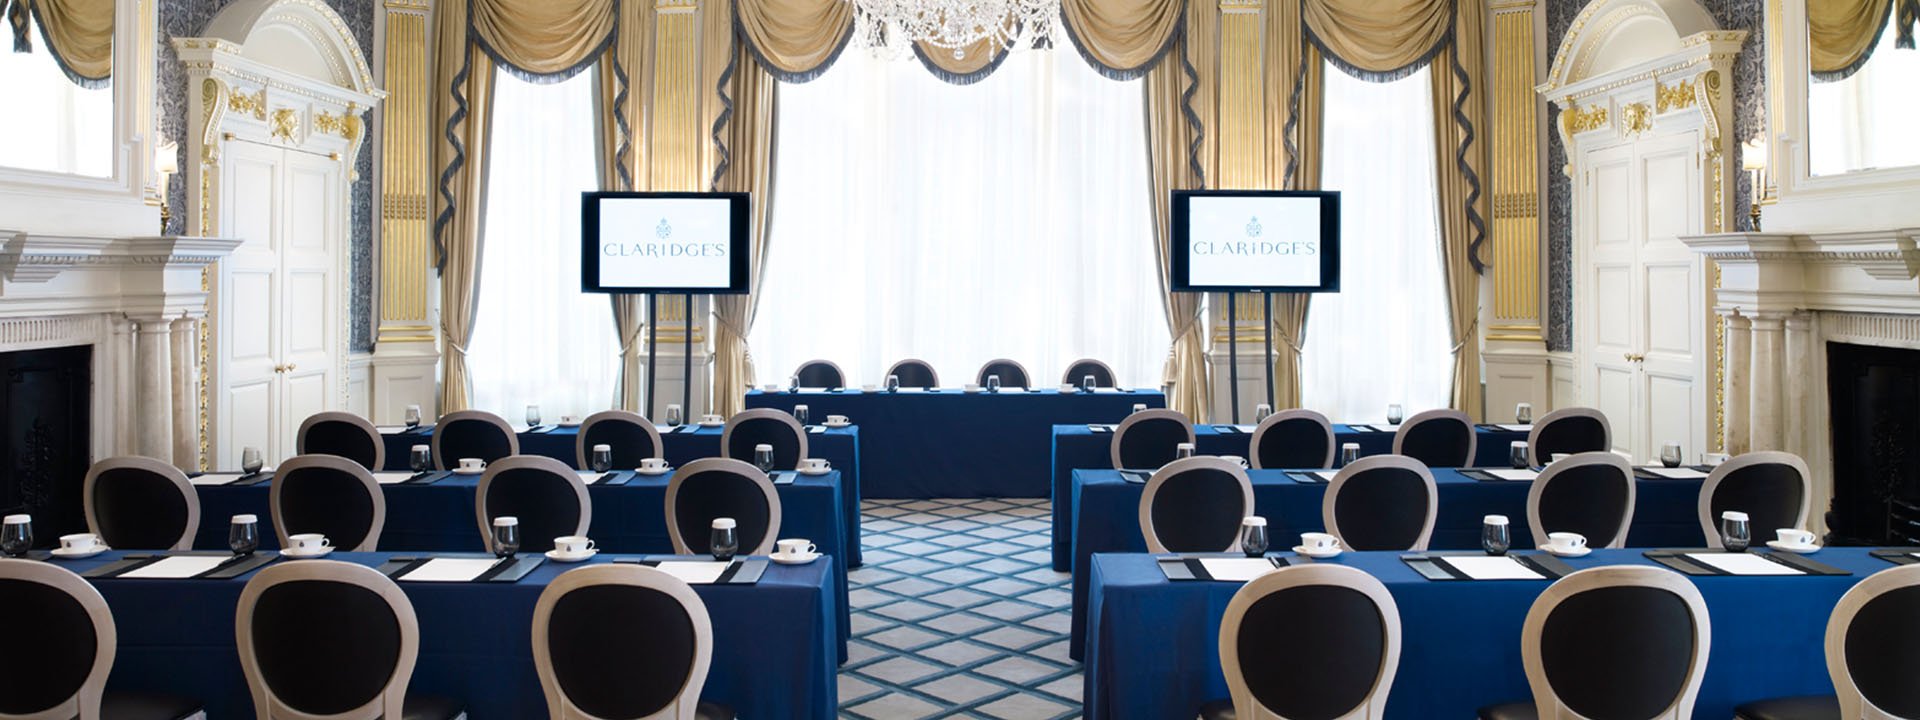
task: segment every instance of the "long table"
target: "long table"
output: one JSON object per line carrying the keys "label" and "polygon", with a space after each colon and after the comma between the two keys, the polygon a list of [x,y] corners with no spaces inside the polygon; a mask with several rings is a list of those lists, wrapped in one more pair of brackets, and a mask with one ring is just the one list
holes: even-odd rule
{"label": "long table", "polygon": [[[1084,678],[1085,717],[1092,719],[1192,717],[1203,701],[1228,697],[1218,652],[1219,622],[1239,583],[1166,580],[1150,554],[1100,554],[1091,559],[1092,604]],[[1385,714],[1394,719],[1471,718],[1479,706],[1531,698],[1520,656],[1521,628],[1531,604],[1550,584],[1544,581],[1427,581],[1405,566],[1397,553],[1346,553],[1325,562],[1359,568],[1384,582],[1396,602],[1402,624],[1402,651]],[[1824,630],[1840,595],[1865,577],[1894,565],[1868,555],[1865,548],[1827,548],[1811,559],[1853,573],[1847,576],[1743,577],[1690,577],[1705,598],[1711,625],[1711,650],[1693,717],[1732,718],[1735,705],[1763,698],[1833,692],[1823,656]],[[1654,565],[1637,550],[1600,550],[1587,557],[1565,561],[1576,570],[1607,565]]]}
{"label": "long table", "polygon": [[[1094,553],[1146,551],[1145,541],[1139,528],[1138,511],[1144,485],[1127,482],[1117,470],[1074,470],[1073,475],[1072,567],[1074,595],[1070,655],[1079,660],[1084,645],[1089,593],[1090,560]],[[1439,500],[1430,550],[1479,550],[1484,515],[1501,513],[1510,519],[1511,546],[1517,550],[1536,546],[1526,520],[1526,501],[1531,482],[1479,481],[1463,476],[1458,470],[1433,469]],[[1696,514],[1701,480],[1637,480],[1634,514],[1627,539],[1628,547],[1700,547],[1705,543]],[[1321,515],[1326,484],[1297,482],[1285,470],[1249,470],[1254,489],[1256,514],[1267,518],[1274,550],[1292,548],[1300,533],[1325,531]]]}
{"label": "long table", "polygon": [[[846,537],[857,541],[848,545],[846,559],[851,568],[862,564],[858,539],[860,535],[860,428],[856,425],[843,428],[820,428],[819,432],[809,431],[809,456],[825,459],[840,473]],[[671,466],[678,467],[697,459],[720,457],[723,428],[686,425],[672,431],[662,430],[663,456]],[[576,464],[578,426],[542,426],[548,428],[540,432],[521,431],[517,433],[521,453],[554,458],[572,467]],[[432,445],[432,427],[423,427],[414,431],[383,432],[386,470],[408,471],[410,446],[418,444]]]}
{"label": "long table", "polygon": [[[694,585],[713,619],[714,651],[703,698],[732,706],[741,717],[836,717],[839,627],[844,623],[832,589],[839,579],[836,565],[818,561],[804,566],[771,565],[756,585]],[[414,607],[421,631],[419,659],[408,691],[464,700],[469,717],[479,720],[546,717],[547,709],[532,660],[531,625],[536,598],[553,579],[578,565],[547,562],[517,583],[399,583]],[[211,718],[253,717],[252,704],[235,646],[234,613],[247,576],[231,580],[93,579],[109,604],[117,627],[119,648],[109,684],[118,689],[164,692],[200,698]],[[333,553],[327,558],[378,567],[390,553]],[[86,560],[58,562],[78,573],[119,558],[123,553],[111,552]]]}
{"label": "long table", "polygon": [[824,418],[827,413],[845,415],[865,429],[867,456],[863,457],[862,497],[885,498],[1049,497],[1050,428],[1056,424],[1117,423],[1124,419],[1136,403],[1153,408],[1165,407],[1165,395],[1157,390],[1061,394],[1053,389],[993,394],[949,390],[864,393],[856,389],[843,391],[747,392],[746,403],[748,408],[773,408],[791,412],[796,404],[808,405],[812,418]]}
{"label": "long table", "polygon": [[[1109,432],[1094,433],[1087,423],[1056,426],[1052,427],[1052,476],[1053,570],[1065,572],[1071,568],[1072,471],[1078,469],[1112,469],[1110,449],[1113,435]],[[1251,426],[1197,425],[1195,429],[1196,454],[1250,457]],[[1501,430],[1479,425],[1476,429],[1477,439],[1475,467],[1506,467],[1508,463],[1511,442],[1527,440],[1527,433]],[[1394,433],[1363,430],[1352,425],[1335,424],[1336,444],[1359,443],[1361,456],[1388,454],[1392,451]]]}

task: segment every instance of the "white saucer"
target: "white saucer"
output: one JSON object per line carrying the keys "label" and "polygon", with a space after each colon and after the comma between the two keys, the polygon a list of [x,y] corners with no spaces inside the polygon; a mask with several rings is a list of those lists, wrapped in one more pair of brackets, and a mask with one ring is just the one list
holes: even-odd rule
{"label": "white saucer", "polygon": [[976,394],[984,392],[984,388],[975,388],[973,389],[963,389],[963,392],[970,394]]}
{"label": "white saucer", "polygon": [[823,423],[822,426],[831,429],[840,429],[852,426],[852,422],[847,422],[845,423]]}
{"label": "white saucer", "polygon": [[636,468],[632,471],[637,474],[645,476],[655,476],[666,475],[674,469],[670,466],[655,470],[649,470],[641,468]]}
{"label": "white saucer", "polygon": [[828,474],[834,471],[831,467],[826,469],[816,470],[811,470],[801,469],[795,470],[799,474],[809,476],[819,476]]}
{"label": "white saucer", "polygon": [[1338,555],[1343,551],[1339,548],[1335,548],[1324,550],[1311,550],[1302,545],[1293,547],[1292,551],[1297,554],[1311,558],[1330,558]]}
{"label": "white saucer", "polygon": [[724,427],[725,423],[724,421],[718,422],[709,422],[703,421],[698,423],[699,427],[717,428]]}
{"label": "white saucer", "polygon": [[98,555],[111,549],[103,544],[97,543],[91,547],[85,549],[75,550],[63,547],[50,550],[49,554],[55,558],[66,559],[83,559]]}
{"label": "white saucer", "polygon": [[1823,547],[1817,544],[1799,545],[1791,545],[1782,543],[1777,540],[1771,540],[1764,543],[1771,549],[1799,554],[1810,554],[1819,551]]}
{"label": "white saucer", "polygon": [[326,546],[316,550],[308,551],[304,551],[293,549],[284,549],[279,552],[286,558],[298,559],[316,558],[322,557],[330,553],[335,549],[331,546]]}
{"label": "white saucer", "polygon": [[473,469],[457,467],[449,471],[453,474],[458,475],[479,475],[484,474],[486,468],[481,468]]}
{"label": "white saucer", "polygon": [[567,563],[579,562],[587,560],[591,558],[597,554],[597,549],[590,549],[579,554],[567,553],[555,549],[545,553],[546,557],[556,562]]}
{"label": "white saucer", "polygon": [[821,554],[816,552],[798,555],[793,555],[775,552],[767,557],[776,563],[786,565],[802,565],[810,563],[819,558]]}
{"label": "white saucer", "polygon": [[1588,554],[1593,550],[1589,547],[1581,547],[1579,550],[1571,552],[1553,549],[1550,545],[1541,544],[1536,548],[1540,551],[1545,552],[1558,557],[1582,557]]}

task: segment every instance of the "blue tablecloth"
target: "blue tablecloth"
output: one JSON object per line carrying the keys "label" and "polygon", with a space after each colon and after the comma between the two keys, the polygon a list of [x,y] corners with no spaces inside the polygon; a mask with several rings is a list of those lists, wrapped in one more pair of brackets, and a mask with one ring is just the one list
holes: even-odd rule
{"label": "blue tablecloth", "polygon": [[[486,549],[475,516],[477,476],[443,473],[431,484],[383,484],[388,513],[378,548],[384,551],[435,552],[481,552]],[[594,515],[588,533],[603,553],[672,553],[665,520],[665,492],[671,474],[647,476],[629,472],[621,473],[632,478],[624,485],[590,485],[588,489]],[[794,483],[775,486],[784,513],[779,537],[811,539],[835,566],[834,585],[836,604],[842,614],[838,628],[844,634],[850,632],[848,623],[846,550],[858,542],[846,536],[839,472],[816,476],[798,476]],[[238,514],[256,514],[261,520],[262,547],[273,549],[278,546],[269,517],[270,481],[248,486],[196,486],[202,509],[200,526],[194,548],[226,550],[231,516]]]}
{"label": "blue tablecloth", "polygon": [[[1057,425],[1052,428],[1052,476],[1053,570],[1065,572],[1071,568],[1072,471],[1078,469],[1111,469],[1111,433],[1095,433],[1084,424]],[[1250,433],[1236,430],[1222,431],[1218,425],[1200,425],[1195,427],[1196,453],[1203,455],[1226,455],[1249,457]],[[1476,467],[1504,467],[1508,465],[1511,442],[1527,440],[1527,433],[1495,430],[1482,426],[1477,429]],[[1386,454],[1392,451],[1393,433],[1360,431],[1349,425],[1334,425],[1337,443],[1359,443],[1362,456]]]}
{"label": "blue tablecloth", "polygon": [[[1077,470],[1072,473],[1075,512],[1072,525],[1074,596],[1070,654],[1079,660],[1085,639],[1089,560],[1094,553],[1146,551],[1137,515],[1144,485],[1127,482],[1116,470]],[[1526,519],[1526,501],[1530,482],[1478,482],[1449,469],[1433,469],[1440,500],[1430,550],[1479,550],[1484,515],[1503,514],[1510,518],[1511,546],[1516,549],[1535,547]],[[1628,536],[1628,547],[1699,547],[1705,545],[1696,513],[1701,480],[1641,480],[1637,482],[1635,512]],[[1299,483],[1280,470],[1249,471],[1254,486],[1256,514],[1267,517],[1274,550],[1284,550],[1296,544],[1300,533],[1325,531],[1321,514],[1326,485],[1317,483]]]}
{"label": "blue tablecloth", "polygon": [[1064,395],[1050,390],[992,395],[951,390],[937,392],[863,393],[859,391],[797,393],[750,391],[745,398],[748,408],[774,408],[789,411],[797,404],[807,404],[814,419],[830,414],[845,415],[864,429],[866,454],[863,458],[862,498],[1049,497],[1050,428],[1055,424],[1116,423],[1128,416],[1134,403],[1154,408],[1165,407],[1165,395],[1156,390]]}
{"label": "blue tablecloth", "polygon": [[[703,698],[732,706],[741,717],[836,717],[839,626],[843,620],[831,587],[840,579],[835,565],[819,561],[805,566],[770,566],[759,583],[749,586],[694,586],[713,619],[715,647]],[[550,581],[575,565],[548,562],[517,583],[399,583],[414,606],[421,630],[420,653],[409,691],[462,699],[473,720],[517,720],[546,717],[547,709],[532,660],[531,623],[536,599]],[[93,581],[111,606],[120,641],[110,685],[116,689],[162,691],[200,698],[212,719],[252,717],[251,701],[235,647],[234,612],[247,576],[232,580],[167,580],[105,579]],[[387,553],[335,553],[328,558],[372,566],[383,563]],[[59,563],[80,572],[118,557],[109,553],[90,560]]]}
{"label": "blue tablecloth", "polygon": [[[1086,719],[1193,717],[1204,700],[1228,697],[1218,655],[1219,626],[1225,607],[1240,584],[1220,582],[1168,582],[1148,554],[1102,554],[1092,558],[1090,628],[1084,674]],[[1363,569],[1386,584],[1398,606],[1403,630],[1402,653],[1385,714],[1393,719],[1471,718],[1479,706],[1531,698],[1520,656],[1520,631],[1531,604],[1550,583],[1543,581],[1432,582],[1422,578],[1400,562],[1398,553],[1348,553],[1327,561]],[[1868,575],[1894,566],[1858,548],[1831,548],[1813,555],[1811,559],[1854,573],[1850,576],[1743,577],[1693,577],[1704,597],[1711,623],[1711,651],[1693,717],[1730,718],[1736,705],[1763,698],[1833,692],[1825,664],[1823,644],[1828,617],[1842,593]],[[1586,558],[1566,560],[1575,569],[1624,564],[1651,565],[1638,550],[1599,550]]]}
{"label": "blue tablecloth", "polygon": [[[809,454],[813,457],[825,459],[840,473],[846,538],[860,538],[860,430],[855,426],[843,428],[823,428],[823,432],[809,434]],[[722,456],[720,444],[724,428],[687,425],[674,432],[663,432],[664,457],[671,466],[678,467],[698,459]],[[555,427],[540,433],[518,432],[521,453],[558,459],[572,468],[576,464],[577,427]],[[407,471],[410,446],[417,444],[431,445],[432,431],[431,427],[414,432],[384,434],[386,470]],[[849,545],[846,556],[849,567],[861,566],[860,546],[857,542]]]}

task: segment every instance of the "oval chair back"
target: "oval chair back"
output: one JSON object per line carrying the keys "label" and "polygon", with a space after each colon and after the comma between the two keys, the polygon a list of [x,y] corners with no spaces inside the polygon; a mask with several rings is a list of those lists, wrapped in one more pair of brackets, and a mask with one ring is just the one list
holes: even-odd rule
{"label": "oval chair back", "polygon": [[987,384],[988,375],[999,375],[1001,387],[1016,387],[1023,388],[1030,387],[1030,377],[1023,365],[1014,360],[1002,358],[989,361],[985,363],[977,374],[977,383],[984,388]]}
{"label": "oval chair back", "polygon": [[1608,566],[1579,571],[1558,580],[1533,602],[1522,628],[1522,658],[1538,717],[1551,719],[1598,718],[1644,718],[1664,720],[1691,719],[1709,653],[1711,636],[1708,610],[1696,586],[1680,574],[1660,568],[1643,566]]}
{"label": "oval chair back", "polygon": [[1790,452],[1762,451],[1743,454],[1715,467],[1704,482],[1699,499],[1698,514],[1704,536],[1710,548],[1723,548],[1719,530],[1719,519],[1723,512],[1733,510],[1748,513],[1751,533],[1758,539],[1778,528],[1805,528],[1809,516],[1812,491],[1809,469],[1804,460]]}
{"label": "oval chair back", "polygon": [[1393,454],[1411,457],[1430,467],[1457,468],[1471,466],[1477,450],[1477,437],[1471,417],[1460,411],[1448,409],[1435,409],[1418,413],[1405,421],[1396,433],[1393,445]]}
{"label": "oval chair back", "polygon": [[576,469],[590,469],[590,455],[592,447],[597,444],[609,444],[614,469],[631,469],[639,466],[641,459],[664,457],[664,446],[662,437],[653,423],[639,414],[621,410],[606,410],[589,415],[579,427],[576,445]]}
{"label": "oval chair back", "polygon": [[1241,520],[1255,510],[1252,486],[1244,468],[1218,457],[1196,456],[1167,464],[1152,474],[1146,485],[1140,502],[1139,522],[1149,553],[1184,552],[1230,552],[1238,549]]}
{"label": "oval chair back", "polygon": [[1117,386],[1116,375],[1110,366],[1104,362],[1093,358],[1084,358],[1071,363],[1063,375],[1060,383],[1080,387],[1086,376],[1093,375],[1096,387],[1109,388]]}
{"label": "oval chair back", "polygon": [[1535,543],[1544,545],[1550,532],[1576,532],[1587,538],[1590,548],[1622,548],[1626,546],[1636,502],[1637,485],[1631,464],[1625,458],[1608,451],[1592,451],[1576,454],[1548,465],[1530,485],[1527,501],[1527,521]]}
{"label": "oval chair back", "polygon": [[1359,570],[1339,565],[1315,564],[1283,567],[1254,578],[1235,593],[1224,612],[1219,637],[1220,658],[1236,718],[1348,718],[1375,720],[1382,718],[1400,657],[1401,625],[1396,603],[1382,582]]}
{"label": "oval chair back", "polygon": [[895,363],[888,369],[886,374],[898,377],[900,387],[923,388],[928,389],[937,388],[939,384],[937,372],[928,362],[918,359],[905,359]]}
{"label": "oval chair back", "polygon": [[1166,409],[1149,409],[1130,414],[1116,427],[1110,447],[1110,461],[1115,469],[1156,469],[1175,460],[1178,443],[1195,443],[1196,434],[1190,419],[1178,411]]}
{"label": "oval chair back", "polygon": [[1323,498],[1322,516],[1326,531],[1336,537],[1348,549],[1366,551],[1424,551],[1428,548],[1437,513],[1438,498],[1436,484],[1427,466],[1411,458],[1394,455],[1365,457],[1341,469],[1330,482]]}
{"label": "oval chair back", "polygon": [[667,487],[665,501],[668,532],[676,554],[708,554],[711,550],[711,523],[715,518],[727,517],[735,519],[739,555],[764,555],[770,553],[777,540],[782,518],[781,501],[768,476],[747,462],[724,458],[707,458],[690,462],[674,473]]}
{"label": "oval chair back", "polygon": [[386,512],[383,492],[372,474],[367,469],[344,457],[317,454],[297,456],[280,464],[269,488],[269,506],[276,536],[281,547],[288,547],[290,534],[322,533],[338,548],[354,552],[375,552],[383,529]]}
{"label": "oval chair back", "polygon": [[517,434],[504,418],[492,413],[478,410],[462,410],[442,416],[433,430],[431,443],[436,469],[444,471],[457,467],[459,459],[478,458],[489,464],[501,459],[519,454]]}
{"label": "oval chair back", "polygon": [[751,465],[754,459],[755,445],[768,444],[773,446],[775,470],[797,470],[800,461],[809,457],[808,439],[805,429],[793,415],[781,410],[762,408],[739,412],[726,421],[721,442],[723,456],[744,461]]}
{"label": "oval chair back", "polygon": [[823,359],[817,359],[804,362],[795,372],[800,387],[815,388],[837,389],[845,387],[845,375],[837,364]]}
{"label": "oval chair back", "polygon": [[1533,425],[1528,435],[1529,460],[1534,467],[1541,467],[1555,454],[1574,454],[1612,450],[1610,425],[1604,414],[1597,409],[1584,407],[1568,407],[1550,412]]}
{"label": "oval chair back", "polygon": [[1841,718],[1920,718],[1920,687],[1911,680],[1920,669],[1920,585],[1920,566],[1904,565],[1874,573],[1852,587],[1839,601],[1830,618],[1825,635],[1825,651],[1829,673],[1841,708]]}
{"label": "oval chair back", "polygon": [[296,446],[298,455],[323,454],[344,457],[354,461],[370,471],[382,471],[385,461],[385,444],[376,427],[367,419],[353,413],[330,411],[315,414],[305,419],[298,430]]}
{"label": "oval chair back", "polygon": [[1337,443],[1331,422],[1322,414],[1308,409],[1290,409],[1269,416],[1256,427],[1250,440],[1249,461],[1253,469],[1297,469],[1333,467]]}
{"label": "oval chair back", "polygon": [[402,718],[406,691],[416,662],[419,643],[418,622],[410,602],[395,582],[373,568],[352,563],[317,559],[273,564],[258,572],[242,589],[235,616],[238,655],[259,717],[361,719]]}
{"label": "oval chair back", "polygon": [[585,535],[591,525],[592,505],[585,483],[576,471],[557,460],[541,456],[513,456],[490,464],[481,476],[476,492],[476,518],[486,551],[494,551],[492,520],[498,517],[512,516],[519,520],[520,552],[541,553],[554,549],[553,540],[558,537]]}
{"label": "oval chair back", "polygon": [[692,718],[711,665],[713,634],[711,618],[704,603],[687,583],[655,568],[624,563],[584,566],[559,575],[545,587],[534,608],[532,638],[535,667],[549,707],[549,716],[555,720],[599,720],[605,718]]}
{"label": "oval chair back", "polygon": [[194,536],[199,528],[200,506],[198,497],[182,471],[169,463],[141,456],[124,456],[102,460],[93,464],[83,482],[84,509],[89,531],[100,536],[107,546],[123,550],[191,550]]}
{"label": "oval chair back", "polygon": [[0,654],[0,677],[7,678],[0,694],[0,718],[19,719],[66,718],[99,719],[103,692],[117,653],[117,631],[109,606],[95,587],[73,572],[50,563],[20,559],[0,559],[0,603],[17,622],[10,624],[7,640],[10,651]]}

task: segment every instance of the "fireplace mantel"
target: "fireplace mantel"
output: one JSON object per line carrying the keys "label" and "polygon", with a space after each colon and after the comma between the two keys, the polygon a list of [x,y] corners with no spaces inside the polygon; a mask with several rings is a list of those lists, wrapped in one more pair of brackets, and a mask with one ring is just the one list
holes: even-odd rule
{"label": "fireplace mantel", "polygon": [[1814,234],[1733,233],[1681,238],[1689,247],[1719,264],[1723,277],[1715,300],[1723,313],[1736,309],[1746,316],[1803,311],[1920,314],[1920,237],[1920,227],[1885,231]]}

